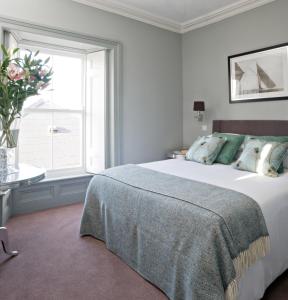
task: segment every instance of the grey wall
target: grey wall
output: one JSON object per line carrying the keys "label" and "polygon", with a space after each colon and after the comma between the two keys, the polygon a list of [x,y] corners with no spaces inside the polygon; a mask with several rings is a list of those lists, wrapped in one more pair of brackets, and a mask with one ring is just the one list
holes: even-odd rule
{"label": "grey wall", "polygon": [[228,71],[227,56],[280,43],[288,42],[288,20],[287,16],[288,6],[288,0],[278,0],[272,3],[242,14],[191,32],[181,35],[164,30],[136,21],[75,3],[70,0],[1,0],[1,15],[8,17],[92,35],[119,41],[123,44],[123,92],[122,115],[123,124],[122,149],[122,163],[132,162],[136,163],[160,159],[164,157],[165,152],[182,144],[182,115],[183,117],[183,143],[189,145],[197,135],[202,133],[200,125],[193,117],[193,99],[206,99],[207,111],[203,124],[207,124],[210,132],[213,119],[288,119],[288,101],[236,104],[231,105],[228,101]]}
{"label": "grey wall", "polygon": [[288,42],[288,20],[287,16],[288,8],[288,0],[277,0],[277,1],[259,8],[191,32],[182,35],[183,67],[183,143],[189,145],[197,135],[205,133],[198,122],[193,119],[193,99],[205,99],[207,106],[207,110],[206,117],[203,123],[208,125],[208,132],[210,132],[213,119],[288,119],[288,101],[266,102],[233,104],[229,104],[228,81],[228,67],[227,56],[282,43]]}
{"label": "grey wall", "polygon": [[126,18],[81,5],[68,0],[2,0],[0,13],[2,16],[59,28],[114,40],[121,42],[123,46],[123,94],[122,113],[123,126],[122,149],[122,163],[131,162],[135,163],[163,159],[165,152],[182,144],[182,83],[181,36],[177,34]]}

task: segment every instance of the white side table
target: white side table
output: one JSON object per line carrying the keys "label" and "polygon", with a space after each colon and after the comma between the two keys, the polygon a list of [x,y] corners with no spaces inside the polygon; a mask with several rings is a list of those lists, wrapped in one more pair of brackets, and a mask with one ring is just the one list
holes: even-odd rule
{"label": "white side table", "polygon": [[172,152],[173,153],[167,153],[166,156],[167,159],[180,159],[185,160],[185,155],[180,154],[176,154]]}
{"label": "white side table", "polygon": [[[9,174],[4,174],[0,173],[0,193],[4,193],[6,191],[10,189],[15,189],[23,186],[27,186],[36,183],[45,178],[45,171],[44,169],[24,164],[20,164],[17,172]],[[0,240],[2,244],[4,252],[8,255],[14,256],[18,254],[18,251],[11,251],[9,247],[8,231],[6,227],[0,227]]]}

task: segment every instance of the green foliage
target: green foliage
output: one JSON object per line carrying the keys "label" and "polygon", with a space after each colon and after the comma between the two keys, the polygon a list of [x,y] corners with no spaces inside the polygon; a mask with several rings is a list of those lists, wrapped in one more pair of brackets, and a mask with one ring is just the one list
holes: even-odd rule
{"label": "green foliage", "polygon": [[48,86],[53,74],[52,69],[48,69],[47,63],[49,62],[49,58],[44,61],[37,58],[39,51],[34,54],[31,51],[22,58],[16,56],[20,49],[17,48],[10,51],[1,44],[2,56],[2,61],[0,61],[0,119],[2,127],[2,133],[0,137],[0,146],[6,145],[8,147],[16,147],[15,142],[12,134],[10,128],[14,120],[21,117],[21,112],[25,101],[28,97],[37,95],[40,90]]}

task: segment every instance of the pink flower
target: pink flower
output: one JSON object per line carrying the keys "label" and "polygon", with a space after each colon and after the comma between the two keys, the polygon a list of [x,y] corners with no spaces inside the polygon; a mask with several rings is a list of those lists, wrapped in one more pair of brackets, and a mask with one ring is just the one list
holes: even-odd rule
{"label": "pink flower", "polygon": [[25,75],[25,72],[21,69],[15,64],[11,63],[7,68],[7,74],[10,80],[12,80],[16,81],[24,79]]}

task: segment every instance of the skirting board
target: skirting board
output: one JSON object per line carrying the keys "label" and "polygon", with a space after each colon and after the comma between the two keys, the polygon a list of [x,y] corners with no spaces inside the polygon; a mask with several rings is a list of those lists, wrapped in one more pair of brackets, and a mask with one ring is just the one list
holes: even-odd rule
{"label": "skirting board", "polygon": [[29,213],[42,210],[66,205],[75,203],[84,202],[86,193],[87,187],[93,175],[88,175],[86,176],[63,179],[44,181],[30,186],[17,189],[12,191],[12,205],[11,214],[12,216],[20,214]]}

